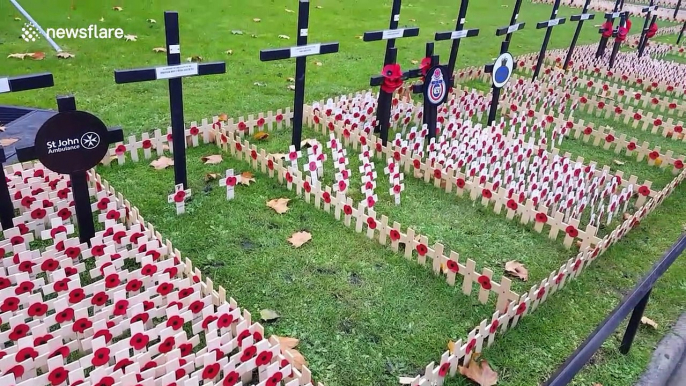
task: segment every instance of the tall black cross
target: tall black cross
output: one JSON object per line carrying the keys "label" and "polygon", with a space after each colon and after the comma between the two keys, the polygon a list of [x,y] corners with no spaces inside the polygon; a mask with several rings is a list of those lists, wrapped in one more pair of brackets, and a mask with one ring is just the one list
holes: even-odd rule
{"label": "tall black cross", "polygon": [[[435,138],[436,134],[437,116],[437,105],[430,104],[427,100],[427,95],[425,92],[425,84],[431,81],[431,74],[427,73],[428,79],[425,78],[423,84],[414,84],[411,91],[415,94],[424,94],[423,113],[422,112],[423,119],[423,123],[427,125],[428,134],[427,135],[427,139]],[[439,57],[434,54],[434,42],[426,43],[425,57],[432,59],[429,68],[432,68],[439,65]],[[451,79],[445,79],[447,88],[451,85]]]}
{"label": "tall black cross", "polygon": [[686,21],[684,21],[684,23],[682,26],[682,28],[678,36],[676,43],[676,45],[679,45],[683,36],[683,35],[686,30]]}
{"label": "tall black cross", "polygon": [[682,0],[678,0],[678,1],[675,8],[673,18],[675,18],[676,19],[681,6]]}
{"label": "tall black cross", "polygon": [[469,3],[469,0],[462,0],[460,6],[459,13],[456,22],[456,26],[454,31],[440,32],[436,32],[434,40],[439,41],[448,40],[452,40],[451,50],[448,65],[448,69],[451,79],[451,86],[454,86],[454,81],[452,81],[454,72],[456,66],[458,53],[460,45],[462,39],[467,38],[475,37],[479,35],[479,29],[469,29],[465,30],[464,27],[466,20],[466,15]]}
{"label": "tall black cross", "polygon": [[299,151],[301,147],[301,143],[306,70],[306,61],[308,56],[335,53],[339,51],[339,42],[308,44],[309,8],[309,0],[299,0],[299,6],[297,26],[297,45],[289,48],[267,49],[260,51],[260,61],[270,61],[296,58],[295,83],[295,87],[293,119],[292,145]]}
{"label": "tall black cross", "polygon": [[640,57],[642,57],[645,49],[648,44],[648,42],[650,38],[647,34],[650,30],[650,29],[657,21],[658,14],[654,14],[651,19],[652,20],[648,23],[649,27],[645,28],[644,28],[646,35],[642,43],[639,48],[638,55]]}
{"label": "tall black cross", "polygon": [[171,121],[175,179],[175,184],[183,184],[185,190],[187,186],[186,159],[185,154],[186,140],[184,122],[182,77],[221,74],[226,73],[226,62],[190,63],[181,64],[180,41],[178,13],[174,11],[167,11],[164,13],[167,57],[167,66],[142,68],[126,70],[118,70],[114,71],[115,82],[119,84],[168,79]]}
{"label": "tall black cross", "polygon": [[629,19],[629,12],[621,12],[620,19],[620,23],[617,29],[613,33],[613,37],[616,39],[614,43],[609,62],[609,67],[611,70],[614,66],[617,55],[621,46],[622,42],[618,39],[621,28],[626,27]]}
{"label": "tall black cross", "polygon": [[[658,6],[654,5],[654,0],[650,0],[649,6],[642,9],[642,12],[646,14],[642,31],[641,32],[641,36],[639,40],[638,47],[638,56],[642,57],[644,50],[646,44],[648,39],[647,35],[651,21],[651,17],[652,13],[658,9]],[[652,18],[652,22],[655,22],[656,18]]]}
{"label": "tall black cross", "polygon": [[583,25],[585,20],[591,20],[595,18],[595,14],[587,12],[590,5],[591,0],[586,0],[580,15],[574,15],[570,17],[570,20],[574,22],[578,22],[577,26],[566,57],[563,66],[563,70],[567,70],[577,43]]}
{"label": "tall black cross", "polygon": [[[614,30],[614,20],[620,17],[622,13],[620,12],[622,4],[622,0],[616,0],[614,5],[613,12],[605,14],[605,18],[608,22],[612,23],[612,27]],[[603,56],[608,43],[609,37],[601,36],[595,58],[599,58]],[[602,27],[598,32],[602,34],[606,31]]]}
{"label": "tall black cross", "polygon": [[[495,122],[501,89],[507,82],[516,66],[512,56],[508,53],[513,33],[525,28],[525,23],[517,23],[522,0],[516,0],[511,19],[510,25],[496,29],[496,36],[506,35],[505,39],[501,44],[500,56],[496,63],[487,65],[485,69],[487,73],[491,73],[495,79],[496,73],[503,82],[493,82],[492,87],[492,98],[488,120],[489,125]],[[508,73],[496,71],[502,70],[504,65],[508,63],[512,65],[511,66]],[[509,60],[504,64],[503,59]],[[511,58],[512,62],[508,62]]]}
{"label": "tall black cross", "polygon": [[[5,93],[52,87],[54,84],[53,74],[49,73],[39,73],[39,74],[11,77],[0,77],[0,94]],[[13,227],[14,209],[2,164],[7,160],[4,149],[0,146],[0,222],[2,229],[6,230]]]}
{"label": "tall black cross", "polygon": [[37,132],[34,145],[17,149],[17,157],[20,162],[25,162],[37,159],[48,169],[61,174],[69,174],[75,206],[80,242],[89,242],[95,234],[95,230],[88,186],[88,170],[96,166],[108,152],[109,145],[123,140],[123,133],[121,128],[108,129],[103,122],[93,115],[82,111],[77,111],[74,96],[62,96],[57,98],[58,113],[46,121]]}
{"label": "tall black cross", "polygon": [[540,73],[541,68],[543,67],[545,56],[552,32],[553,28],[556,26],[564,24],[566,22],[566,18],[557,18],[557,16],[561,0],[555,0],[551,14],[550,19],[546,21],[538,22],[536,28],[539,29],[546,28],[546,32],[544,38],[533,75],[533,80],[536,80]]}
{"label": "tall black cross", "polygon": [[[397,49],[395,46],[395,40],[399,38],[414,37],[419,35],[419,27],[398,28],[400,18],[401,0],[393,0],[390,20],[389,29],[376,31],[368,31],[363,34],[363,41],[368,42],[386,40],[386,47],[384,61],[384,66],[391,64],[395,64],[397,60]],[[386,145],[388,137],[388,132],[390,124],[390,119],[392,99],[392,94],[380,89],[377,104],[377,127],[375,127],[375,133],[380,133],[383,145]],[[370,83],[371,86],[380,86],[384,80],[383,76],[376,76],[371,78]]]}

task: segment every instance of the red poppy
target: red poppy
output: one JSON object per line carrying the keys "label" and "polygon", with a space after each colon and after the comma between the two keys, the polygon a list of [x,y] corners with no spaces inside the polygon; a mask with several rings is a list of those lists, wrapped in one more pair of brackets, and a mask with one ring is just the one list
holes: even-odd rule
{"label": "red poppy", "polygon": [[107,329],[103,329],[96,332],[93,337],[94,339],[99,337],[101,336],[105,338],[106,343],[109,343],[111,340],[113,336],[112,335]]}
{"label": "red poppy", "polygon": [[291,183],[293,180],[293,178],[291,174],[289,173],[291,172],[286,172],[285,177],[286,181],[289,183]]}
{"label": "red poppy", "polygon": [[491,280],[488,276],[484,275],[481,275],[477,280],[483,289],[490,290],[492,287]]}
{"label": "red poppy", "polygon": [[235,371],[230,371],[226,376],[222,382],[222,386],[233,386],[237,383],[240,378],[240,374],[239,373]]}
{"label": "red poppy", "polygon": [[273,357],[273,353],[270,351],[264,351],[258,355],[256,359],[256,365],[258,366],[262,366],[266,365],[270,363]]}
{"label": "red poppy", "polygon": [[482,191],[482,196],[487,199],[490,199],[492,196],[492,192],[488,189],[484,188]]}
{"label": "red poppy", "polygon": [[648,188],[648,187],[644,185],[640,187],[639,186],[638,193],[644,196],[649,196],[650,194],[650,188]]}
{"label": "red poppy", "polygon": [[600,101],[597,106],[599,109],[603,109],[605,107],[605,103],[601,101]]}
{"label": "red poppy", "polygon": [[21,349],[20,349],[15,356],[15,362],[20,363],[28,359],[35,359],[38,355],[38,353],[34,348],[30,347],[25,347]]}
{"label": "red poppy", "polygon": [[87,318],[80,318],[74,322],[74,326],[73,324],[72,329],[74,332],[80,333],[84,333],[86,329],[92,327],[92,322]]}
{"label": "red poppy", "polygon": [[280,372],[277,372],[268,379],[266,383],[266,386],[275,386],[279,385],[279,384],[283,378],[283,374],[279,371]]}
{"label": "red poppy", "polygon": [[16,295],[20,295],[24,293],[30,293],[33,291],[34,287],[35,286],[33,282],[30,281],[26,281],[21,283],[15,288],[15,293]]}
{"label": "red poppy", "polygon": [[610,143],[614,141],[615,139],[615,138],[612,134],[608,134],[605,138],[606,142],[609,142]]}
{"label": "red poppy", "polygon": [[441,365],[439,369],[438,374],[441,377],[445,377],[447,374],[450,368],[450,364],[451,363],[447,362]]}
{"label": "red poppy", "polygon": [[519,315],[520,315],[524,312],[525,312],[527,308],[526,303],[522,302],[523,303],[520,303],[516,310],[516,314]]}
{"label": "red poppy", "polygon": [[213,322],[218,320],[218,317],[214,315],[209,315],[203,320],[202,325],[201,325],[203,329],[208,329],[209,324]]}
{"label": "red poppy", "polygon": [[507,202],[506,206],[507,204],[508,209],[513,210],[517,210],[518,208],[518,204],[515,200],[511,199]]}
{"label": "red poppy", "polygon": [[0,311],[5,312],[14,311],[18,310],[19,304],[19,299],[16,297],[9,297],[4,300],[2,305],[0,307]]}
{"label": "red poppy", "polygon": [[344,204],[343,210],[344,214],[349,215],[353,214],[352,213],[352,208],[351,206],[346,204],[345,206]]}
{"label": "red poppy", "polygon": [[655,119],[653,123],[654,123],[655,126],[660,126],[664,123],[663,122],[662,120],[658,118],[659,119]]}
{"label": "red poppy", "polygon": [[9,288],[11,285],[11,281],[4,277],[0,277],[0,290],[7,288]]}
{"label": "red poppy", "polygon": [[376,222],[374,218],[370,217],[368,217],[366,221],[369,228],[373,230],[376,228]]}
{"label": "red poppy", "polygon": [[114,378],[113,378],[109,376],[105,376],[92,386],[111,386],[115,383]]}
{"label": "red poppy", "polygon": [[466,354],[470,354],[476,346],[477,342],[476,343],[476,339],[471,339],[467,345],[465,349]]}
{"label": "red poppy", "polygon": [[382,73],[384,80],[381,86],[381,88],[384,92],[392,94],[397,89],[402,86],[403,82],[402,77],[402,72],[399,64],[389,64],[384,66]]}
{"label": "red poppy", "polygon": [[541,287],[537,292],[536,296],[538,300],[543,299],[541,298],[545,295],[546,291],[544,287]]}
{"label": "red poppy", "polygon": [[566,227],[565,231],[570,237],[574,237],[574,238],[578,236],[578,232],[577,228],[571,225],[570,225]]}
{"label": "red poppy", "polygon": [[160,352],[165,354],[169,352],[173,349],[175,345],[175,341],[174,337],[167,337],[159,346],[159,350]]}
{"label": "red poppy", "polygon": [[587,103],[588,101],[586,97],[582,96],[581,98],[580,96],[579,102],[581,102],[583,104]]}
{"label": "red poppy", "polygon": [[453,260],[449,259],[448,258],[446,265],[447,269],[451,271],[456,273],[459,272],[459,266],[457,262]]}
{"label": "red poppy", "polygon": [[66,381],[68,375],[68,371],[63,368],[65,367],[59,367],[55,369],[54,369],[49,373],[48,378],[48,379],[52,386],[56,386],[60,385]]}
{"label": "red poppy", "polygon": [[42,316],[46,314],[48,310],[48,306],[45,304],[40,302],[36,302],[38,303],[31,304],[28,309],[28,315],[31,317],[39,316],[38,317]]}
{"label": "red poppy", "polygon": [[439,169],[435,169],[433,173],[434,174],[434,178],[436,179],[440,179],[441,177],[441,170]]}
{"label": "red poppy", "polygon": [[143,285],[142,281],[137,279],[133,279],[126,284],[126,291],[129,292],[135,292],[140,290]]}
{"label": "red poppy", "polygon": [[683,169],[684,165],[684,162],[681,160],[675,160],[674,163],[674,167],[677,169]]}
{"label": "red poppy", "polygon": [[461,189],[464,188],[465,184],[465,183],[464,179],[460,178],[457,178],[456,181],[456,186]]}
{"label": "red poppy", "polygon": [[56,321],[60,324],[73,319],[74,317],[74,313],[73,309],[69,308],[57,313],[55,317]]}
{"label": "red poppy", "polygon": [[257,352],[257,350],[255,346],[249,346],[244,349],[240,358],[240,362],[245,362],[249,360],[255,356]]}
{"label": "red poppy", "polygon": [[106,347],[104,347],[97,349],[94,353],[91,362],[93,366],[100,366],[104,365],[108,363],[110,358],[110,349]]}
{"label": "red poppy", "polygon": [[242,152],[242,145],[238,142],[236,142],[235,145],[236,150],[240,152],[241,150]]}
{"label": "red poppy", "polygon": [[136,315],[131,318],[131,323],[142,322],[145,324],[149,319],[149,314],[145,312],[143,312]]}
{"label": "red poppy", "polygon": [[308,194],[311,190],[311,187],[308,181],[305,181],[303,184],[304,191],[305,190]]}
{"label": "red poppy", "polygon": [[34,265],[35,264],[30,261],[24,261],[19,264],[19,271],[21,272],[25,272],[32,273],[32,268]]}
{"label": "red poppy", "polygon": [[186,344],[181,344],[179,347],[181,354],[184,357],[192,353],[193,347],[194,346],[190,343],[184,343]]}
{"label": "red poppy", "polygon": [[187,297],[194,293],[193,288],[189,287],[187,288],[185,288],[179,291],[179,299],[182,299]]}
{"label": "red poppy", "polygon": [[113,288],[117,287],[120,283],[120,279],[117,273],[112,273],[105,278],[105,284],[106,288]]}
{"label": "red poppy", "polygon": [[126,314],[129,304],[128,300],[124,299],[120,299],[122,300],[117,301],[114,306],[113,315],[117,316],[121,316],[126,315]]}
{"label": "red poppy", "polygon": [[26,335],[29,331],[29,326],[26,324],[21,323],[15,326],[9,335],[9,339],[13,341],[17,341],[22,338],[26,336]]}
{"label": "red poppy", "polygon": [[652,160],[656,160],[660,155],[661,154],[657,151],[651,151],[649,154],[649,158]]}
{"label": "red poppy", "polygon": [[428,249],[426,245],[419,243],[416,247],[417,253],[421,256],[425,256],[428,251]]}
{"label": "red poppy", "polygon": [[627,145],[627,149],[630,151],[632,151],[636,149],[636,147],[637,147],[635,142],[629,142]]}
{"label": "red poppy", "polygon": [[136,350],[141,350],[146,347],[149,341],[149,337],[145,334],[141,333],[136,333],[136,334],[132,336],[129,342],[130,346],[132,347]]}
{"label": "red poppy", "polygon": [[573,270],[576,271],[578,270],[581,265],[582,261],[581,259],[577,259],[575,262],[574,267],[573,265]]}
{"label": "red poppy", "polygon": [[674,127],[674,132],[678,133],[682,133],[683,131],[683,126],[679,125]]}
{"label": "red poppy", "polygon": [[546,223],[548,219],[548,216],[544,213],[540,212],[535,215],[535,221],[541,223]]}

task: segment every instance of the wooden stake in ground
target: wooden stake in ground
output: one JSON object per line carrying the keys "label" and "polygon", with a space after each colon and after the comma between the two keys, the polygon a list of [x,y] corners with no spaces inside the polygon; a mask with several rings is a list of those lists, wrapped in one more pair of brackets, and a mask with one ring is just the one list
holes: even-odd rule
{"label": "wooden stake in ground", "polygon": [[241,176],[235,176],[233,169],[227,169],[225,178],[219,181],[219,185],[222,187],[226,187],[226,199],[231,201],[234,197],[234,192],[236,184],[241,181]]}
{"label": "wooden stake in ground", "polygon": [[184,189],[182,184],[176,184],[174,193],[173,193],[168,196],[168,202],[176,204],[176,211],[178,215],[185,213],[185,200],[192,195],[190,189]]}

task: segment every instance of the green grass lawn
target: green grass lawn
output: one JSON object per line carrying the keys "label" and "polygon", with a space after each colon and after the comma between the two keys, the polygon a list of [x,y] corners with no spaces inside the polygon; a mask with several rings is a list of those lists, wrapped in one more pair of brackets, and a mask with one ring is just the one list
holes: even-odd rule
{"label": "green grass lawn", "polygon": [[[199,156],[217,152],[206,147],[189,151],[189,178],[195,197],[186,216],[178,218],[165,199],[172,186],[172,171],[153,171],[146,163],[99,169],[104,176],[207,274],[254,314],[263,308],[276,309],[284,318],[267,328],[269,333],[297,336],[317,379],[329,385],[395,385],[399,375],[415,376],[430,360],[438,360],[448,339],[460,338],[493,309],[465,296],[428,271],[337,223],[331,216],[295,199],[288,213],[279,217],[264,205],[266,199],[294,195],[259,173],[254,186],[238,188],[235,201],[225,203],[223,190],[216,186],[206,195],[202,178],[206,172],[222,172],[229,167],[245,171],[249,165],[227,159],[219,166],[201,166]],[[163,10],[179,10],[183,58],[198,55],[206,61],[226,60],[228,74],[184,80],[185,121],[197,120],[224,112],[233,117],[291,106],[293,93],[286,86],[295,69],[292,62],[259,63],[259,49],[294,45],[296,24],[296,1],[255,1],[248,6],[214,0],[202,3],[176,0],[121,3],[76,1],[76,9],[70,12],[68,0],[25,0],[21,3],[44,28],[101,26],[123,29],[138,40],[62,40],[57,43],[77,57],[65,60],[55,58],[45,40],[29,44],[18,38],[22,22],[12,20],[19,14],[10,6],[0,9],[0,73],[14,75],[51,70],[55,75],[56,88],[0,96],[0,103],[55,108],[54,95],[74,92],[79,108],[98,114],[109,126],[122,125],[127,134],[139,133],[170,124],[166,82],[115,85],[113,70],[164,64],[165,57],[151,50],[164,45]],[[544,380],[585,338],[679,234],[686,213],[685,192],[682,187],[653,214],[585,273],[483,353],[500,373],[502,385],[530,386]],[[477,259],[484,255],[493,266],[510,259],[527,260],[534,275],[544,275],[550,264],[567,256],[541,236],[427,186],[406,181],[407,194],[425,195],[421,205],[387,209],[405,225],[414,225]],[[391,2],[313,0],[311,10],[310,41],[340,41],[342,52],[308,60],[307,100],[315,100],[367,88],[370,76],[381,72],[383,42],[365,43],[357,38],[363,31],[387,28]],[[631,385],[644,368],[655,344],[677,317],[686,292],[686,265],[675,265],[660,281],[646,313],[660,324],[659,331],[641,330],[631,354],[625,357],[617,354],[618,338],[609,340],[588,368],[577,377],[574,384]],[[404,69],[423,57],[424,45],[436,31],[453,29],[459,2],[443,0],[404,1],[400,25],[420,25],[420,38],[398,40],[399,61]],[[508,24],[513,0],[471,1],[467,27],[481,29],[481,35],[462,44],[459,66],[487,64],[498,54],[500,40],[494,37],[495,28]],[[528,27],[514,35],[512,49],[514,55],[538,51],[544,33],[532,26],[550,16],[550,5],[524,3],[519,17]],[[576,23],[568,23],[554,30],[550,48],[567,47]],[[296,250],[285,241],[293,232],[306,229],[313,233],[313,241]],[[584,145],[577,148],[578,155],[595,160],[613,158],[601,149]],[[4,59],[9,53],[43,51],[49,54],[43,61]],[[586,24],[579,43],[592,43],[599,38],[592,22]],[[449,42],[436,43],[437,52],[446,58]],[[449,380],[446,385],[468,385],[467,381],[459,377]],[[441,221],[454,221],[456,229],[440,229]],[[634,167],[640,177],[644,166],[627,163],[622,169]],[[580,12],[563,8],[560,17]],[[112,5],[122,5],[123,12],[112,11]],[[290,40],[278,39],[279,34],[290,35]],[[244,35],[232,35],[231,30],[242,30]]]}

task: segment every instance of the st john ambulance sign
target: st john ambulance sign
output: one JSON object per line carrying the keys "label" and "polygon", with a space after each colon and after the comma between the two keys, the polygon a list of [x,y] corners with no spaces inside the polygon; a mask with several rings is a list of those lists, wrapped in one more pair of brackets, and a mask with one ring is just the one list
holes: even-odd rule
{"label": "st john ambulance sign", "polygon": [[58,173],[69,174],[80,171],[85,171],[97,165],[106,156],[109,144],[107,140],[108,133],[106,125],[94,115],[81,111],[68,111],[59,113],[46,121],[41,127],[36,135],[35,147],[36,156],[45,167]]}

